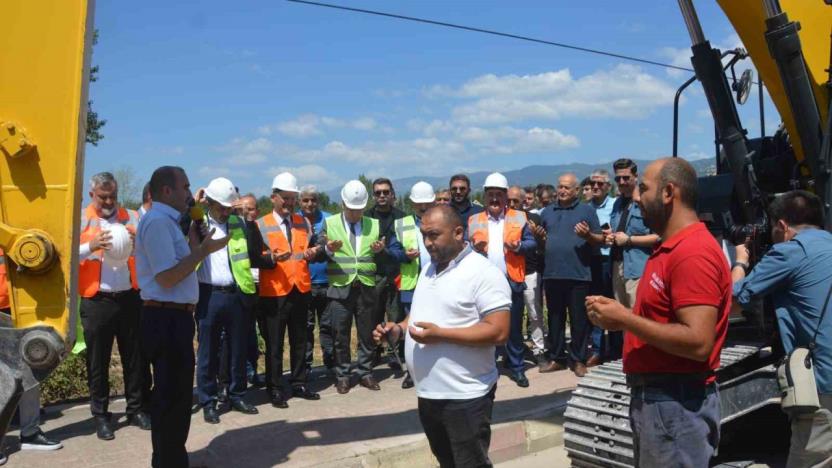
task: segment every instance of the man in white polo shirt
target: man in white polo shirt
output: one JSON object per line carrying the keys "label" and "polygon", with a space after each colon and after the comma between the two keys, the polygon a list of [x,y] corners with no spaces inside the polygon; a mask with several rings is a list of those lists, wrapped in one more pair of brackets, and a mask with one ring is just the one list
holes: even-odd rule
{"label": "man in white polo shirt", "polygon": [[420,419],[433,452],[442,466],[489,466],[490,423],[498,373],[494,360],[495,347],[505,343],[509,335],[511,292],[506,276],[485,257],[475,254],[469,245],[463,241],[463,223],[454,208],[439,204],[427,211],[422,218],[421,231],[425,246],[431,257],[431,264],[422,270],[414,294],[410,315],[401,322],[378,325],[373,335],[376,342],[381,342],[388,333],[394,343],[404,337],[407,367],[415,383]]}

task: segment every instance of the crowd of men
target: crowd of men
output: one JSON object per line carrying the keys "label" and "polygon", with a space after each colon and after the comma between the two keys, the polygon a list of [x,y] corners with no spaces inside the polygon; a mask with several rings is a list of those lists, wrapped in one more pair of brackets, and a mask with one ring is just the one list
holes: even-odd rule
{"label": "crowd of men", "polygon": [[[113,343],[117,342],[124,372],[128,423],[152,432],[153,466],[188,466],[185,446],[193,409],[201,410],[205,423],[219,424],[222,404],[247,415],[259,412],[245,397],[252,388],[264,388],[273,407],[287,409],[290,399],[320,400],[307,382],[317,342],[338,394],[349,393],[356,384],[371,391],[381,390],[373,370],[384,361],[403,374],[402,388],[416,387],[421,419],[432,449],[444,467],[488,464],[489,432],[461,443],[459,422],[445,413],[475,418],[478,425],[488,426],[495,389],[497,359],[517,386],[529,387],[526,372],[531,362],[542,373],[569,369],[581,378],[591,366],[622,358],[633,394],[631,415],[637,455],[647,467],[659,462],[705,467],[719,440],[719,402],[714,380],[733,296],[743,305],[762,294],[784,294],[781,328],[815,328],[822,308],[814,299],[832,278],[817,262],[832,259],[832,238],[822,227],[818,197],[799,191],[783,197],[772,215],[784,246],[773,250],[747,278],[747,252],[740,246],[732,273],[723,252],[696,215],[696,173],[681,159],[658,160],[641,179],[632,159],[618,159],[609,170],[598,169],[582,182],[572,173],[559,174],[556,186],[519,187],[497,172],[486,177],[481,204],[472,201],[471,181],[463,173],[452,176],[446,189],[419,182],[409,188],[410,215],[396,208],[397,193],[391,180],[378,177],[368,188],[356,179],[342,186],[340,213],[322,212],[318,190],[285,171],[272,179],[271,210],[258,214],[256,196],[244,194],[227,178],[216,178],[193,196],[185,170],[169,165],[156,170],[144,190],[142,207],[137,212],[119,206],[117,180],[107,171],[90,178],[89,204],[83,211],[79,257],[80,314],[86,346],[90,408],[100,440],[115,438],[109,402],[109,366]],[[817,336],[822,414],[801,421],[791,452],[802,461],[820,459],[810,452],[820,425],[830,446],[830,333],[823,330]],[[21,434],[24,447],[61,448],[37,428],[36,417]],[[117,223],[125,227],[135,245],[127,261],[112,258]],[[652,419],[692,428],[684,434],[659,434]],[[787,271],[813,271],[811,287],[787,275]],[[258,374],[258,332],[265,345],[265,375]],[[431,363],[430,371],[412,366],[414,354]],[[812,290],[802,293],[784,285],[789,280]],[[284,377],[283,358],[287,334],[289,369]],[[799,345],[804,334],[792,332],[790,347]],[[353,326],[358,340],[355,360],[352,355]],[[197,406],[191,408],[195,368]],[[814,305],[809,315],[803,306],[807,299]],[[441,298],[460,296],[453,304]]]}

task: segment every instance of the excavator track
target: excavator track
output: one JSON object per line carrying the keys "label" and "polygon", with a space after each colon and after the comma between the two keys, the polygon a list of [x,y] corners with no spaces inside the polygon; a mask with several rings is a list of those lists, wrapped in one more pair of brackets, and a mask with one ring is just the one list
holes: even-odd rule
{"label": "excavator track", "polygon": [[[588,374],[580,380],[567,405],[564,427],[564,443],[573,467],[611,467],[622,468],[635,466],[632,435],[629,420],[630,392],[623,370],[621,360],[593,367]],[[774,367],[766,362],[763,366],[758,365],[760,358],[765,358],[765,352],[760,346],[737,345],[724,348],[721,354],[721,366],[717,373],[723,404],[723,423],[763,406],[776,402],[777,388],[773,376]],[[725,411],[725,397],[741,401],[740,405],[729,405],[729,415]],[[737,396],[738,389],[742,389],[741,396]],[[750,365],[749,370],[743,369],[744,365]],[[754,398],[748,398],[748,394],[754,394]]]}

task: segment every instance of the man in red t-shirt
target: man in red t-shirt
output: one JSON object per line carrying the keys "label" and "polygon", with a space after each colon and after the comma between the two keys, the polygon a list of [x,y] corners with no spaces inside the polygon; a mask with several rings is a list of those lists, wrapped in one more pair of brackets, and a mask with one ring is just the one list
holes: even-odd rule
{"label": "man in red t-shirt", "polygon": [[720,246],[699,220],[695,208],[697,196],[697,176],[691,165],[683,159],[668,158],[655,161],[647,169],[634,199],[639,205],[647,225],[663,239],[649,258],[637,290],[635,306],[631,311],[612,299],[596,296],[587,297],[588,316],[593,323],[608,330],[625,330],[624,368],[631,390],[630,421],[634,438],[635,466],[669,466],[706,467],[719,442],[720,407],[714,372],[719,366],[719,357],[725,338],[731,301],[731,284],[729,267]]}

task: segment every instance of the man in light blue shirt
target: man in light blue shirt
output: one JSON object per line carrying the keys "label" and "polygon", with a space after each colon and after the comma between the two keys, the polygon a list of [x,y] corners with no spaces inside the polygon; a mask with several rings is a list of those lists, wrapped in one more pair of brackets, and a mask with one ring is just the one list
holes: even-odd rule
{"label": "man in light blue shirt", "polygon": [[[611,215],[616,198],[610,195],[611,184],[608,171],[601,169],[596,169],[590,176],[591,197],[589,204],[595,209],[598,220],[603,232],[609,232]],[[590,288],[590,294],[613,297],[610,255],[610,246],[603,245],[594,249],[590,265],[592,280]],[[603,346],[604,336],[604,329],[593,325],[591,336],[592,353],[587,362],[588,367],[600,364],[607,346]]]}
{"label": "man in light blue shirt", "polygon": [[225,247],[230,238],[212,239],[213,232],[200,233],[197,224],[192,222],[187,239],[180,229],[178,220],[187,210],[192,199],[188,177],[181,167],[164,166],[155,170],[149,182],[153,205],[139,223],[135,243],[136,270],[143,303],[141,314],[140,337],[142,354],[153,367],[153,383],[151,413],[153,455],[152,467],[188,467],[188,457],[185,446],[190,426],[194,368],[194,352],[193,347],[194,325],[193,313],[199,294],[195,270],[198,264],[211,253]]}
{"label": "man in light blue shirt", "polygon": [[824,225],[822,203],[816,195],[803,191],[790,191],[778,197],[769,208],[772,225],[772,240],[776,243],[760,260],[746,278],[749,256],[746,246],[738,246],[736,260],[732,269],[735,299],[740,305],[748,306],[754,299],[770,295],[775,307],[778,325],[785,352],[789,353],[797,347],[808,347],[817,330],[816,344],[812,354],[821,408],[813,413],[790,415],[792,439],[787,466],[829,466],[832,462],[832,325],[832,304],[828,304],[825,315],[822,310],[832,285],[832,234],[822,229]]}

